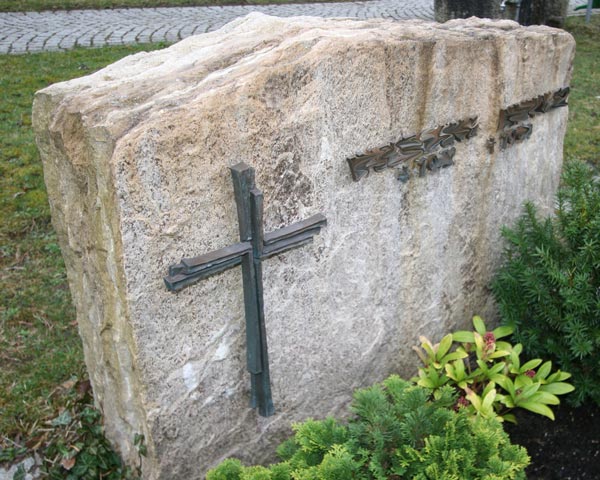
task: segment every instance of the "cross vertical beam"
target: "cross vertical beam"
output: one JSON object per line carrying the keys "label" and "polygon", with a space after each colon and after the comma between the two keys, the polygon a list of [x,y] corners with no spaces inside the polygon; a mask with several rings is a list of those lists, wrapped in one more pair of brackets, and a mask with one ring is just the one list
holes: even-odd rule
{"label": "cross vertical beam", "polygon": [[263,245],[263,197],[261,192],[255,188],[254,171],[242,162],[231,168],[238,215],[240,238],[242,242],[250,241],[252,248],[251,254],[246,254],[242,260],[242,271],[244,291],[246,325],[247,359],[248,370],[251,376],[251,397],[250,404],[252,408],[258,408],[260,416],[269,416],[275,413],[271,393],[266,332],[264,317],[264,304],[262,286],[262,268],[261,264]]}
{"label": "cross vertical beam", "polygon": [[240,163],[230,168],[232,177],[237,208],[240,242],[225,248],[196,257],[182,259],[180,263],[169,267],[169,276],[163,277],[168,290],[176,292],[200,280],[241,264],[243,281],[245,320],[246,319],[247,368],[251,379],[251,393],[250,406],[257,409],[261,416],[271,416],[275,411],[272,399],[270,379],[266,328],[265,324],[262,273],[262,260],[310,242],[326,223],[325,217],[319,213],[308,219],[267,234],[263,232],[263,193],[255,187],[255,175],[253,169],[244,163]]}

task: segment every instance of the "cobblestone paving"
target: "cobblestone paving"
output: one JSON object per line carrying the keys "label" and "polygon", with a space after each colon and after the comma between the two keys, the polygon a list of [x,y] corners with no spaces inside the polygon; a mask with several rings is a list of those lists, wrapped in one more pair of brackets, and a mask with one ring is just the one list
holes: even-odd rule
{"label": "cobblestone paving", "polygon": [[152,42],[174,42],[191,35],[217,29],[235,18],[255,11],[278,16],[288,16],[307,15],[329,17],[355,17],[362,18],[385,17],[395,19],[405,19],[412,18],[433,19],[433,0],[375,0],[367,2],[248,6],[200,7],[62,11],[42,12],[0,13],[0,53],[12,53],[16,54],[46,50],[64,50],[79,46],[97,46]]}
{"label": "cobblestone paving", "polygon": [[[282,17],[288,16],[307,15],[327,17],[345,17],[368,18],[380,17],[398,20],[416,18],[433,20],[433,0],[374,0],[366,2],[302,4],[282,5],[166,8],[138,9],[90,10],[0,13],[0,54],[8,53],[17,54],[47,50],[66,50],[77,46],[92,47],[152,42],[175,42],[188,36],[217,29],[237,17],[256,11]],[[571,7],[580,4],[585,0],[571,0]]]}
{"label": "cobblestone paving", "polygon": [[93,47],[152,42],[175,42],[191,35],[215,30],[234,19],[254,11],[282,17],[309,15],[325,17],[390,18],[397,20],[411,18],[433,19],[433,0],[375,0],[368,2],[340,3],[322,3],[281,5],[161,8],[98,10],[83,10],[43,12],[0,13],[0,53],[22,53],[46,50],[65,50],[76,46]]}

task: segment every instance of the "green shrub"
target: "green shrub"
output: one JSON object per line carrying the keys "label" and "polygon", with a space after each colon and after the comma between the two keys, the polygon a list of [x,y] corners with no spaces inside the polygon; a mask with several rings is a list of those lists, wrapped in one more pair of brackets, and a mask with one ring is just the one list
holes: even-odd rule
{"label": "green shrub", "polygon": [[245,467],[237,460],[231,458],[207,473],[207,480],[336,480],[367,479],[382,480],[406,478],[420,480],[525,479],[524,470],[530,460],[522,447],[511,444],[500,423],[495,420],[470,415],[465,411],[454,411],[456,397],[451,387],[442,387],[434,399],[429,390],[403,380],[396,376],[392,376],[381,384],[355,392],[351,408],[353,416],[347,424],[331,418],[321,421],[310,420],[293,426],[295,435],[276,450],[282,462],[266,467]]}
{"label": "green shrub", "polygon": [[551,406],[560,404],[557,396],[573,391],[573,386],[563,381],[570,377],[569,373],[559,371],[552,373],[552,365],[550,361],[543,363],[541,359],[532,359],[524,362],[520,357],[522,350],[522,344],[513,345],[498,339],[511,335],[513,328],[505,326],[499,327],[492,331],[488,331],[482,319],[476,315],[473,320],[474,331],[460,331],[447,335],[438,343],[434,345],[426,337],[421,337],[421,347],[413,347],[425,365],[419,369],[418,376],[411,379],[419,385],[430,389],[436,397],[441,387],[450,386],[460,395],[457,405],[474,415],[516,422],[514,415],[510,412],[515,408],[522,408],[555,419]]}
{"label": "green shrub", "polygon": [[571,163],[566,165],[558,195],[556,217],[540,220],[533,204],[526,204],[525,212],[514,229],[504,228],[503,235],[508,242],[506,261],[493,283],[493,290],[505,323],[514,328],[514,335],[528,353],[553,360],[562,369],[571,372],[576,391],[570,398],[573,403],[580,404],[587,396],[600,405],[600,183],[593,179],[591,169],[580,163]]}

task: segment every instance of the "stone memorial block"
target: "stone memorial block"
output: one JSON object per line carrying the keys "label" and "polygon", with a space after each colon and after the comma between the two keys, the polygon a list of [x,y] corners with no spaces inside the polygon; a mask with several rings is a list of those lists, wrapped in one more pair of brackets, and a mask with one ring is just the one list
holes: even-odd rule
{"label": "stone memorial block", "polygon": [[514,222],[527,198],[550,210],[559,178],[574,41],[568,33],[546,27],[521,27],[512,21],[456,20],[441,24],[419,21],[281,18],[252,14],[214,32],[189,38],[165,50],[134,55],[86,77],[54,85],[36,93],[34,123],[55,225],[64,256],[96,402],[104,413],[107,434],[130,463],[138,462],[133,435],[142,434],[148,451],[143,463],[144,479],[197,479],[227,455],[256,463],[273,459],[274,446],[289,434],[291,422],[343,413],[354,389],[377,382],[393,372],[413,375],[417,360],[410,348],[421,334],[437,339],[451,329],[468,326],[472,314],[494,315],[488,285],[501,252],[500,226]]}

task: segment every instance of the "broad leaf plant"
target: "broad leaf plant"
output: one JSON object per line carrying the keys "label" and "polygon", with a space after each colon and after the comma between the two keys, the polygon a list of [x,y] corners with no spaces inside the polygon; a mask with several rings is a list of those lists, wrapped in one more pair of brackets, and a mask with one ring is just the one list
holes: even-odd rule
{"label": "broad leaf plant", "polygon": [[512,410],[516,408],[522,408],[554,420],[554,414],[551,407],[560,403],[558,396],[566,394],[574,390],[572,385],[565,382],[571,375],[559,370],[552,373],[552,362],[539,359],[524,361],[520,358],[523,348],[521,344],[511,345],[508,341],[498,341],[512,334],[513,328],[504,325],[488,332],[483,320],[477,315],[473,319],[474,331],[459,331],[447,335],[438,343],[434,345],[426,337],[420,337],[421,347],[413,347],[425,365],[419,368],[418,375],[412,379],[419,385],[432,390],[434,396],[438,395],[442,387],[448,385],[460,392],[455,409],[465,408],[474,415],[517,423]]}

